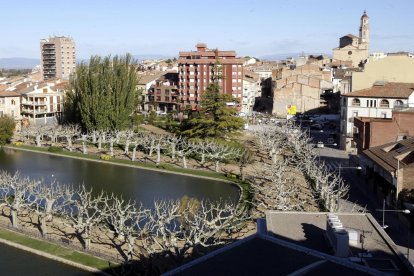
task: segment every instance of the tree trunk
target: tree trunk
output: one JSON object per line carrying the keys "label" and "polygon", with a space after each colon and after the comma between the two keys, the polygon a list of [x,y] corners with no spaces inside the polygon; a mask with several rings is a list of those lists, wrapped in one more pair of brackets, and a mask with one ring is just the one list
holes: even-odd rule
{"label": "tree trunk", "polygon": [[83,152],[83,154],[87,154],[87,149],[86,142],[84,139],[82,142]]}
{"label": "tree trunk", "polygon": [[176,149],[176,145],[174,142],[172,145],[172,159],[175,159]]}
{"label": "tree trunk", "polygon": [[154,149],[154,141],[151,141],[150,149],[149,152],[148,156],[151,157]]}
{"label": "tree trunk", "polygon": [[91,247],[91,241],[89,233],[89,231],[88,227],[86,227],[84,237],[85,235],[84,239],[85,245],[85,250],[89,250]]}
{"label": "tree trunk", "polygon": [[48,233],[47,232],[46,221],[46,217],[42,215],[39,215],[38,220],[41,230],[42,233],[41,233],[44,238]]}
{"label": "tree trunk", "polygon": [[71,153],[72,151],[72,141],[71,137],[67,137],[68,144],[68,148]]}
{"label": "tree trunk", "polygon": [[94,130],[92,133],[92,143],[96,144],[97,142],[96,136],[96,132]]}
{"label": "tree trunk", "polygon": [[37,147],[41,147],[41,141],[40,143],[41,139],[40,135],[36,135],[36,145]]}
{"label": "tree trunk", "polygon": [[13,208],[11,208],[12,224],[12,225],[14,228],[18,228],[17,214],[17,210],[16,210]]}
{"label": "tree trunk", "polygon": [[245,179],[244,171],[244,167],[242,166],[240,166],[240,177],[243,182]]}
{"label": "tree trunk", "polygon": [[183,155],[183,167],[186,168],[187,168],[187,162],[186,157],[187,156]]}
{"label": "tree trunk", "polygon": [[113,157],[114,155],[113,145],[114,143],[113,138],[111,138],[110,143],[110,156]]}
{"label": "tree trunk", "polygon": [[102,148],[102,139],[101,134],[98,139],[98,150],[101,150]]}
{"label": "tree trunk", "polygon": [[136,147],[137,149],[136,145],[133,149],[132,160],[133,161],[135,161],[136,155]]}
{"label": "tree trunk", "polygon": [[203,151],[201,155],[201,164],[204,164],[205,162],[205,152]]}
{"label": "tree trunk", "polygon": [[129,152],[129,148],[130,142],[129,140],[126,140],[125,147],[125,151],[124,152],[126,156]]}
{"label": "tree trunk", "polygon": [[157,149],[157,156],[156,165],[159,165],[160,163],[160,146],[158,146]]}
{"label": "tree trunk", "polygon": [[133,237],[129,237],[127,238],[128,244],[128,248],[127,255],[128,261],[131,261],[133,258],[134,250],[135,238]]}
{"label": "tree trunk", "polygon": [[217,159],[215,162],[215,171],[218,172],[219,172],[219,162]]}

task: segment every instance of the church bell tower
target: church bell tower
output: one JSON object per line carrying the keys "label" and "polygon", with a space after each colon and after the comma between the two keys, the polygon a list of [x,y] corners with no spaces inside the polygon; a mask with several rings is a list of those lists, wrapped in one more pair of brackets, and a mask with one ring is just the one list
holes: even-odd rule
{"label": "church bell tower", "polygon": [[364,13],[361,18],[361,21],[359,31],[359,42],[360,48],[364,49],[368,49],[369,47],[369,18],[365,10]]}

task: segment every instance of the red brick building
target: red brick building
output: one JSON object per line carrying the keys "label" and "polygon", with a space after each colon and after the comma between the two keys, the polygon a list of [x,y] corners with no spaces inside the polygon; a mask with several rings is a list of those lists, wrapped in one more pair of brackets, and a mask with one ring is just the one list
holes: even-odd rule
{"label": "red brick building", "polygon": [[391,119],[381,118],[358,117],[354,118],[354,126],[356,130],[354,133],[354,139],[359,154],[364,150],[384,144],[401,140],[408,137],[414,137],[414,109],[412,108],[397,107],[393,110]]}
{"label": "red brick building", "polygon": [[219,51],[218,49],[212,50],[208,49],[206,44],[200,43],[196,45],[196,51],[180,52],[178,61],[179,77],[179,84],[180,104],[182,109],[190,105],[193,110],[200,108],[201,95],[216,76],[218,72],[221,76],[219,82],[221,93],[226,93],[242,101],[243,77],[243,60],[236,57],[236,51]]}

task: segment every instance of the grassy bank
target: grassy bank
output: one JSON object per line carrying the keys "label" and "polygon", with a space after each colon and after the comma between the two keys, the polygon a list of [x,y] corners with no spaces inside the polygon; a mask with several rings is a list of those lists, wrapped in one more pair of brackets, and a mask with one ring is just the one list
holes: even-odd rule
{"label": "grassy bank", "polygon": [[[109,262],[90,255],[79,252],[57,245],[48,242],[35,239],[31,238],[27,236],[4,229],[0,229],[0,238],[21,245],[43,252],[77,263],[87,266],[95,268],[101,270],[106,270],[111,267]],[[114,266],[112,263],[112,267]]]}

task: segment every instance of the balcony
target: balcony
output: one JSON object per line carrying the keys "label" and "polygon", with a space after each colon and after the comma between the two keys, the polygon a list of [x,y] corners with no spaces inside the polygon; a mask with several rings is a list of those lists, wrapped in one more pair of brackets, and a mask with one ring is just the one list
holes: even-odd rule
{"label": "balcony", "polygon": [[56,49],[55,44],[44,44],[43,47],[43,49],[55,49],[55,47]]}
{"label": "balcony", "polygon": [[40,102],[26,101],[28,102],[23,102],[22,105],[38,106],[44,106],[48,104],[44,101],[42,102],[38,101]]}

